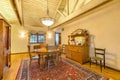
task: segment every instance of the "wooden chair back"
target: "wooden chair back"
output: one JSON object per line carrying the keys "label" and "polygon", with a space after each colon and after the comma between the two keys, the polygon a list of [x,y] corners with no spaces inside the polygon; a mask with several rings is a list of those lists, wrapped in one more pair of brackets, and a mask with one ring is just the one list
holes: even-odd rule
{"label": "wooden chair back", "polygon": [[40,49],[40,45],[35,45],[34,44],[33,49]]}
{"label": "wooden chair back", "polygon": [[46,43],[41,43],[40,46],[40,48],[44,48],[43,47],[47,49],[48,49],[48,44]]}
{"label": "wooden chair back", "polygon": [[57,46],[48,46],[48,50],[53,50],[57,49]]}
{"label": "wooden chair back", "polygon": [[[101,48],[96,48],[94,50],[95,51],[95,57],[100,57],[103,58],[104,62],[105,62],[105,49],[101,49]],[[102,55],[100,56],[100,55]],[[102,57],[101,57],[102,56]]]}

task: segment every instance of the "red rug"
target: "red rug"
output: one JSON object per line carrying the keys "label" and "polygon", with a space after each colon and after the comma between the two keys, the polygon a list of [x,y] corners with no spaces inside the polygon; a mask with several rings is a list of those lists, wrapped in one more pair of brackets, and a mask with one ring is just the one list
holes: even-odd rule
{"label": "red rug", "polygon": [[37,60],[33,61],[32,62],[30,67],[29,63],[29,60],[23,60],[17,75],[16,80],[108,80],[108,79],[94,72],[80,66],[69,61],[70,60],[63,59],[63,60],[59,62],[56,66],[51,66],[48,70],[47,68],[41,69],[37,62]]}

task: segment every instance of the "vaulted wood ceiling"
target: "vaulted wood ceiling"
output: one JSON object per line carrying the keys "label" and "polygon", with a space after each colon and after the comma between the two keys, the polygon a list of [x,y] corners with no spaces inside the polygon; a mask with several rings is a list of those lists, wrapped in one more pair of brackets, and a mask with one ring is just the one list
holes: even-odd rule
{"label": "vaulted wood ceiling", "polygon": [[[19,24],[26,28],[30,30],[31,29],[36,28],[42,31],[47,30],[47,27],[42,24],[41,25],[40,19],[43,17],[47,16],[47,11],[46,13],[47,7],[47,0],[0,0],[0,15],[6,19],[10,24]],[[49,14],[51,17],[55,18],[55,24],[50,28],[55,28],[69,20],[70,20],[75,17],[97,6],[98,5],[111,0],[48,0],[48,4]]]}

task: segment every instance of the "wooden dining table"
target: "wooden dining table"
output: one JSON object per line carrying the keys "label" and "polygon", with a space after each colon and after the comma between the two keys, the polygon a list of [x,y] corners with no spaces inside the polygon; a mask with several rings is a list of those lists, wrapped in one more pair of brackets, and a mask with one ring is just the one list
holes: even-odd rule
{"label": "wooden dining table", "polygon": [[[49,60],[45,58],[47,58],[51,56],[57,57],[59,52],[59,50],[58,49],[52,50],[44,50],[38,49],[40,50],[35,50],[35,53],[38,54],[39,58],[38,57],[38,62],[41,67],[44,68],[47,63],[47,61],[45,60]],[[42,63],[42,64],[41,65],[41,63]]]}

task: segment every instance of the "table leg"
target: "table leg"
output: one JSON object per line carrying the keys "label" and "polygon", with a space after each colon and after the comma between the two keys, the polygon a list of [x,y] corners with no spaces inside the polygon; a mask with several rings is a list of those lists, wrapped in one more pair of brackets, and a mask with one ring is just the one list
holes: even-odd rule
{"label": "table leg", "polygon": [[39,56],[38,61],[39,66],[40,64],[40,54],[37,56]]}

